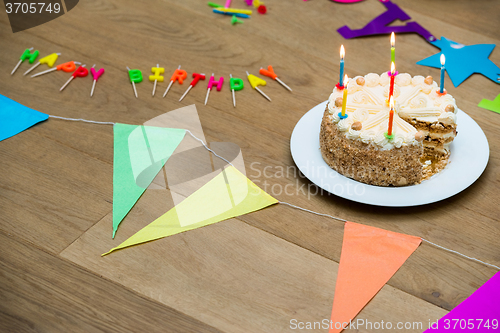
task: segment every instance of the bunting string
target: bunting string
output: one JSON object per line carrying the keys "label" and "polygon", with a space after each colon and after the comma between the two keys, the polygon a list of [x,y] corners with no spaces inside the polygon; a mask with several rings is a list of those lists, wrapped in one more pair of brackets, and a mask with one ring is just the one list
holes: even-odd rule
{"label": "bunting string", "polygon": [[102,122],[89,120],[77,118],[68,118],[51,115],[48,116],[51,118],[60,119],[64,120],[73,121],[77,121],[89,123],[100,124],[110,125],[114,125],[117,123],[113,122]]}
{"label": "bunting string", "polygon": [[[435,243],[429,241],[423,238],[421,238],[422,241],[434,246],[443,250],[460,256],[467,259],[496,269],[500,271],[500,267],[483,261],[473,257],[468,256],[459,252],[439,245]],[[278,203],[306,212],[320,216],[326,217],[345,223],[349,221],[341,218],[326,214],[314,211],[282,201],[278,201]],[[72,121],[77,121],[89,123],[109,125],[115,125],[115,122],[102,122],[89,120],[78,118],[68,118],[50,115],[49,117],[57,119]],[[186,129],[185,131],[190,134],[193,138],[201,143],[204,147],[206,149],[217,157],[223,160],[230,165],[234,167],[234,165],[229,161],[215,152],[206,145],[204,141],[195,136],[191,131]]]}

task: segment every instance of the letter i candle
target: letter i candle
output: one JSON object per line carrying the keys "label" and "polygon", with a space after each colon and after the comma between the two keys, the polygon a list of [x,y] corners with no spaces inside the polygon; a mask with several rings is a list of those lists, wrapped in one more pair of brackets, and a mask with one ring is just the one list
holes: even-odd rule
{"label": "letter i candle", "polygon": [[166,96],[173,83],[177,80],[178,80],[181,85],[183,84],[183,80],[187,78],[187,72],[184,70],[180,70],[181,66],[179,65],[178,69],[175,70],[170,80],[169,86],[167,88],[163,96],[164,97]]}
{"label": "letter i candle", "polygon": [[209,80],[206,97],[205,100],[205,105],[207,104],[210,92],[213,86],[216,85],[217,91],[221,91],[223,85],[224,79],[222,76],[217,82],[214,78],[214,74],[213,72]]}
{"label": "letter i candle", "polygon": [[31,64],[35,61],[39,54],[39,52],[40,51],[36,50],[32,53],[33,47],[30,48],[25,50],[21,56],[19,61],[11,73],[12,76],[15,73],[19,67],[24,61],[28,59],[29,64]]}
{"label": "letter i candle", "polygon": [[151,73],[152,71],[153,75],[150,75],[149,78],[150,81],[154,81],[154,85],[152,93],[153,98],[154,97],[156,89],[157,84],[158,80],[159,82],[163,82],[164,81],[164,77],[160,74],[163,74],[164,72],[164,68],[160,68],[158,63],[157,66],[151,68]]}
{"label": "letter i candle", "polygon": [[190,85],[183,95],[181,97],[179,100],[180,102],[184,98],[193,87],[197,84],[199,80],[205,80],[205,74],[203,74],[193,73],[192,76],[194,78],[190,84]]}
{"label": "letter i candle", "polygon": [[47,64],[51,69],[57,60],[59,55],[61,55],[61,53],[54,53],[42,58],[34,65],[23,74],[24,75],[26,75],[36,68],[41,64]]}
{"label": "letter i candle", "polygon": [[269,65],[267,70],[261,68],[259,72],[260,74],[271,78],[275,80],[288,90],[292,93],[292,89],[282,81],[281,81],[275,73],[272,66],[270,65]]}
{"label": "letter i candle", "polygon": [[258,88],[259,85],[265,86],[267,84],[266,81],[259,78],[253,75],[248,73],[248,71],[246,72],[247,76],[247,77],[253,89],[257,90],[259,93],[269,101],[271,102],[271,100],[263,91]]}
{"label": "letter i candle", "polygon": [[86,77],[88,74],[88,70],[84,67],[87,65],[83,65],[79,67],[76,70],[64,85],[60,88],[60,92],[65,89],[65,88],[74,78],[79,77]]}
{"label": "letter i candle", "polygon": [[54,68],[49,69],[35,74],[31,76],[32,78],[35,77],[39,76],[52,72],[61,70],[65,72],[73,72],[76,68],[76,64],[81,65],[81,63],[79,62],[71,61],[59,65]]}
{"label": "letter i candle", "polygon": [[93,77],[93,83],[90,96],[92,97],[94,93],[94,91],[96,84],[97,81],[104,72],[104,68],[102,68],[97,71],[95,71],[95,63],[90,70]]}

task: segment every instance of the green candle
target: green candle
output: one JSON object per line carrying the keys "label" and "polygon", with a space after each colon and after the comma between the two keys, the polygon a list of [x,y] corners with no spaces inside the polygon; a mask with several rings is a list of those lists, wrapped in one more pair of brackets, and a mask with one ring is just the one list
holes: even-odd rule
{"label": "green candle", "polygon": [[391,62],[394,62],[395,64],[395,35],[393,31],[391,34]]}

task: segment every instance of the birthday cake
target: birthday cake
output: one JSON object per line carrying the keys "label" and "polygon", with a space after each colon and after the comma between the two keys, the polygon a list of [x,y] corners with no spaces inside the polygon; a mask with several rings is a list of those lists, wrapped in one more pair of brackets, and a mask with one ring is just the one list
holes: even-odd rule
{"label": "birthday cake", "polygon": [[390,114],[388,99],[390,82],[390,73],[385,72],[380,75],[372,73],[351,79],[347,86],[347,100],[344,115],[341,114],[344,90],[335,87],[330,97],[323,117],[320,134],[320,145],[323,158],[331,168],[349,178],[372,185],[383,186],[401,186],[417,184],[443,169],[447,165],[450,154],[450,144],[457,134],[456,116],[457,110],[455,99],[445,92],[440,95],[437,83],[430,77],[417,76],[413,77],[406,73],[396,75],[393,88],[394,110],[392,117],[392,133],[388,133]]}

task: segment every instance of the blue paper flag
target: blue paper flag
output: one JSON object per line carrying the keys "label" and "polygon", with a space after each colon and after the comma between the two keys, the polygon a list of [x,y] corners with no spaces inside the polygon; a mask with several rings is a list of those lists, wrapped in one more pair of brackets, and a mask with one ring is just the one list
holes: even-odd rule
{"label": "blue paper flag", "polygon": [[22,105],[7,97],[0,94],[0,142],[19,133],[40,122],[48,119],[49,115],[45,114]]}
{"label": "blue paper flag", "polygon": [[420,61],[417,64],[430,67],[441,68],[440,55],[444,54],[446,59],[445,68],[451,80],[455,87],[459,85],[470,76],[475,73],[481,74],[493,81],[498,83],[497,79],[500,73],[500,68],[489,59],[489,56],[495,47],[495,44],[486,44],[464,45],[453,41],[442,36],[441,39],[430,43],[441,49],[441,52]]}

